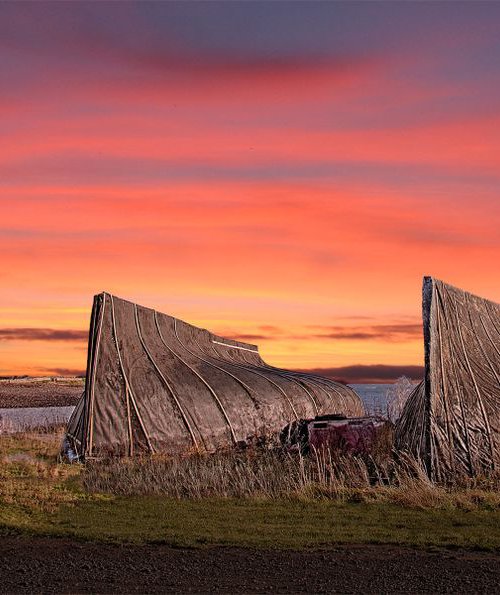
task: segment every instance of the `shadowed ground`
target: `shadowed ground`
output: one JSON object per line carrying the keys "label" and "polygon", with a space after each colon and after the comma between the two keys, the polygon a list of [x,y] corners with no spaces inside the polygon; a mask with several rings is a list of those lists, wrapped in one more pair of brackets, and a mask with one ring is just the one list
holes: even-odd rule
{"label": "shadowed ground", "polygon": [[427,551],[385,546],[345,546],[329,550],[287,551],[229,548],[175,549],[165,545],[143,546],[124,546],[84,543],[61,539],[10,537],[0,541],[2,592],[128,592],[132,593],[181,592],[255,593],[264,592],[286,593],[363,592],[463,592],[474,593],[495,592],[500,580],[500,556],[496,554],[455,551]]}

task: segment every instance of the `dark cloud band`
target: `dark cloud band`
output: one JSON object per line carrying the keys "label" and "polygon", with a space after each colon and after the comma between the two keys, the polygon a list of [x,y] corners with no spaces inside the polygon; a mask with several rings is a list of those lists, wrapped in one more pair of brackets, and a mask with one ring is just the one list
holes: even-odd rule
{"label": "dark cloud band", "polygon": [[424,367],[413,365],[388,365],[376,364],[374,365],[357,365],[338,367],[309,369],[304,371],[324,376],[347,383],[388,383],[394,381],[401,376],[405,376],[413,380],[422,380],[424,373]]}
{"label": "dark cloud band", "polygon": [[42,328],[0,328],[0,341],[67,341],[82,342],[88,340],[88,332],[83,330],[74,330],[70,329],[66,330]]}
{"label": "dark cloud band", "polygon": [[281,329],[277,327],[259,327],[265,332],[261,334],[240,334],[232,332],[221,332],[225,336],[237,340],[274,340],[278,339],[301,340],[324,339],[363,341],[378,340],[400,342],[411,341],[422,337],[422,323],[401,323],[403,324],[394,323],[392,324],[367,325],[359,326],[319,326],[309,327],[315,331],[308,334],[289,334],[285,329]]}

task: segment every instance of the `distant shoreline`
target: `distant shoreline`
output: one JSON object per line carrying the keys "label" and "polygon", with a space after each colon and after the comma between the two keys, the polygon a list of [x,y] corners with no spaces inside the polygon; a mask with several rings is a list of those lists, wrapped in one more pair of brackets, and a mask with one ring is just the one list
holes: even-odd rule
{"label": "distant shoreline", "polygon": [[18,377],[0,378],[0,408],[48,407],[60,407],[76,405],[84,389],[85,379],[80,377]]}

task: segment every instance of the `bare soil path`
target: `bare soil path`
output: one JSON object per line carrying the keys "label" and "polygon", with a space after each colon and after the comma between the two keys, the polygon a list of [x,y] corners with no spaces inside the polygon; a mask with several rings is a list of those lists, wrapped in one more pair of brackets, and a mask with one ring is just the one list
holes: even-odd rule
{"label": "bare soil path", "polygon": [[161,544],[144,546],[123,546],[78,542],[65,539],[7,537],[0,540],[0,592],[7,593],[269,593],[496,593],[500,582],[500,554],[462,551],[428,551],[388,546],[349,546],[322,550],[294,551],[227,548],[175,549]]}

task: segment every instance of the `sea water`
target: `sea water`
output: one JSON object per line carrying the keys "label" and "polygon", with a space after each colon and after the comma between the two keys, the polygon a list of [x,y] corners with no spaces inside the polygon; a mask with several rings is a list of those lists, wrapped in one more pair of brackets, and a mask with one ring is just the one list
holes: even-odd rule
{"label": "sea water", "polygon": [[65,407],[38,407],[16,408],[0,408],[0,433],[6,433],[22,431],[35,427],[46,427],[56,424],[65,424],[69,419],[74,409],[73,405]]}
{"label": "sea water", "polygon": [[387,394],[392,384],[351,384],[350,386],[355,390],[362,400],[369,415],[386,415],[387,411]]}

